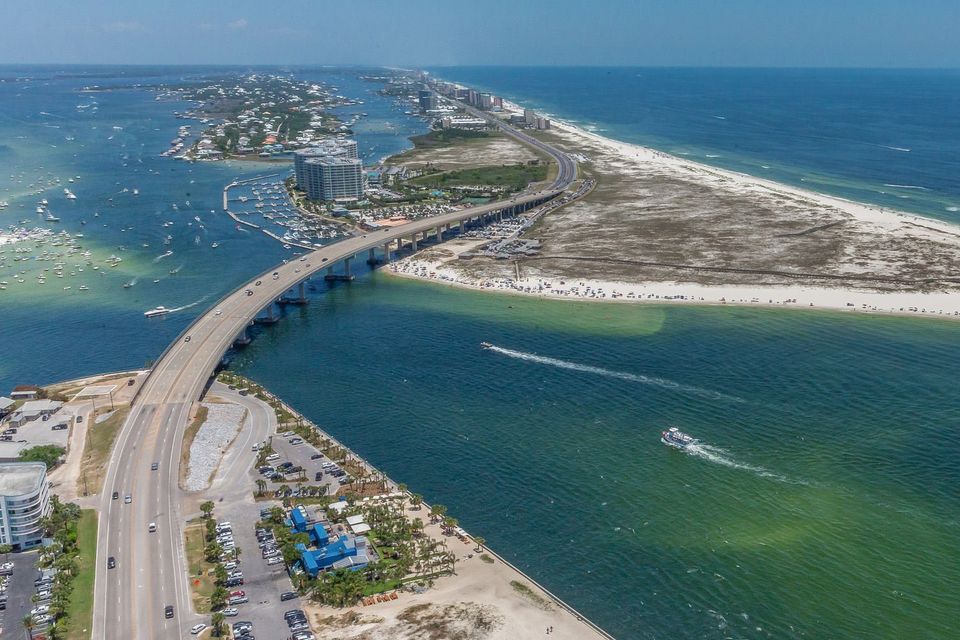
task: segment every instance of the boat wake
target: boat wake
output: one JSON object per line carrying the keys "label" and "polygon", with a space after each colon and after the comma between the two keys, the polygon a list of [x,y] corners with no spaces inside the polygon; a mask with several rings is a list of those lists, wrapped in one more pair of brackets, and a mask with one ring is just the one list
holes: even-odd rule
{"label": "boat wake", "polygon": [[209,296],[204,296],[204,297],[192,303],[182,306],[174,308],[169,309],[167,313],[173,313],[185,310],[193,307],[204,302]]}
{"label": "boat wake", "polygon": [[724,449],[700,443],[695,443],[686,446],[681,450],[689,454],[726,467],[750,472],[759,477],[766,478],[786,483],[797,484],[806,484],[768,470],[759,466],[737,461]]}
{"label": "boat wake", "polygon": [[663,378],[610,370],[602,368],[513,350],[491,345],[488,350],[513,358],[529,361],[565,369],[625,380],[672,390],[687,394],[699,396],[714,400],[722,400],[741,403],[746,401],[741,398],[690,385],[683,384]]}

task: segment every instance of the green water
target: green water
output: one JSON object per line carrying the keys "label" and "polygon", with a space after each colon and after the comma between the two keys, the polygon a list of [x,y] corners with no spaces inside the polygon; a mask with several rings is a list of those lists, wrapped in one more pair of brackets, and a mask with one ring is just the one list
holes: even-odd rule
{"label": "green water", "polygon": [[[574,303],[499,296],[377,276],[336,288],[261,335],[236,361],[237,369],[267,384],[391,475],[432,501],[446,504],[464,526],[619,638],[945,638],[956,637],[956,604],[960,599],[957,483],[960,478],[960,389],[955,375],[960,349],[960,325],[946,321],[850,316],[819,312]],[[669,449],[659,443],[659,430],[674,424],[703,441],[691,454]],[[480,341],[492,342],[496,349],[480,350]]]}

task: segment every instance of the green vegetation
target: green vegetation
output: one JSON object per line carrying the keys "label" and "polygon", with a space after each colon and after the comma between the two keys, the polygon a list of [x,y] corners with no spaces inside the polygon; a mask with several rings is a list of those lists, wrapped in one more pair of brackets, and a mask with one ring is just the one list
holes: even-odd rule
{"label": "green vegetation", "polygon": [[509,582],[513,588],[517,593],[530,601],[536,606],[541,609],[548,610],[552,609],[552,603],[538,594],[531,589],[527,585],[515,580]]}
{"label": "green vegetation", "polygon": [[428,147],[460,140],[469,139],[487,138],[491,137],[491,133],[484,131],[452,128],[450,129],[441,129],[432,131],[426,134],[411,137],[410,140],[416,147]]}
{"label": "green vegetation", "polygon": [[129,407],[115,410],[110,417],[98,425],[93,417],[87,427],[87,432],[83,456],[81,462],[81,480],[85,495],[99,492],[103,482],[107,466],[107,462],[115,439],[129,411]]}
{"label": "green vegetation", "polygon": [[195,611],[199,613],[205,613],[210,611],[210,599],[214,591],[215,586],[214,579],[211,574],[214,566],[205,556],[205,526],[199,519],[188,522],[185,532],[185,549],[190,579],[191,594]]}
{"label": "green vegetation", "polygon": [[440,189],[458,186],[485,186],[494,187],[509,191],[519,191],[526,188],[528,184],[546,179],[548,172],[547,165],[540,163],[535,164],[520,164],[472,168],[425,175],[408,180],[407,184]]}
{"label": "green vegetation", "polygon": [[[94,510],[81,510],[77,504],[61,503],[57,496],[51,496],[51,513],[42,519],[40,523],[46,537],[52,538],[53,542],[39,551],[38,567],[43,570],[52,569],[56,571],[53,581],[49,613],[54,619],[46,636],[52,640],[62,639],[79,640],[89,638],[92,619],[94,565],[96,558],[97,516]],[[35,626],[28,615],[23,621],[25,630]]]}
{"label": "green vegetation", "polygon": [[484,553],[479,556],[482,561],[489,564],[493,564],[495,561],[493,557],[486,553]]}
{"label": "green vegetation", "polygon": [[61,456],[65,453],[65,449],[56,445],[39,445],[22,450],[20,454],[20,461],[27,462],[42,462],[46,465],[48,470],[55,468],[60,462]]}
{"label": "green vegetation", "polygon": [[92,621],[98,522],[96,511],[92,509],[83,509],[77,524],[77,542],[79,546],[78,561],[79,568],[73,583],[73,588],[70,595],[66,618],[68,625],[68,631],[65,637],[71,640],[79,640],[89,638],[92,627]]}

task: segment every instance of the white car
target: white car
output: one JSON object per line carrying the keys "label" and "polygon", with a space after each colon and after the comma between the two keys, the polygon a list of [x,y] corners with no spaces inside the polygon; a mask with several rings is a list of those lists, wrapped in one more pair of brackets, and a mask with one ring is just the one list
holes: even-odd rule
{"label": "white car", "polygon": [[31,615],[36,616],[42,615],[48,613],[49,609],[49,605],[39,605],[30,611]]}
{"label": "white car", "polygon": [[215,311],[215,315],[218,316],[222,314],[222,310],[220,309],[216,309]]}
{"label": "white car", "polygon": [[234,617],[238,616],[239,612],[238,608],[234,607],[229,607],[231,608],[226,608],[222,610],[222,614],[226,617]]}
{"label": "white car", "polygon": [[206,629],[206,625],[202,623],[193,626],[190,631],[192,635],[197,635]]}
{"label": "white car", "polygon": [[154,522],[150,522],[148,526],[148,531],[152,533],[156,532],[157,528],[156,524]]}
{"label": "white car", "polygon": [[280,454],[274,453],[269,455],[265,458],[268,461],[272,461],[276,460],[280,458]]}
{"label": "white car", "polygon": [[224,568],[229,571],[230,570],[236,569],[239,563],[235,561],[231,561],[223,564]]}

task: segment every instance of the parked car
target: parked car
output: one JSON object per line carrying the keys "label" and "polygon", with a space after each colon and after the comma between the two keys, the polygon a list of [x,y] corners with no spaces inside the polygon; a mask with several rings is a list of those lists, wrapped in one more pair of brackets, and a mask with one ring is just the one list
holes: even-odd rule
{"label": "parked car", "polygon": [[233,617],[237,616],[239,612],[238,608],[234,607],[229,607],[222,610],[221,613],[226,617]]}
{"label": "parked car", "polygon": [[206,624],[200,623],[193,626],[190,631],[192,635],[199,635],[202,631],[206,629]]}
{"label": "parked car", "polygon": [[300,596],[298,593],[291,591],[287,591],[280,594],[280,601],[285,601],[295,599]]}

